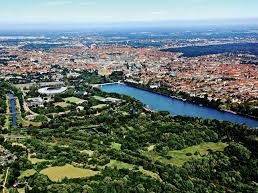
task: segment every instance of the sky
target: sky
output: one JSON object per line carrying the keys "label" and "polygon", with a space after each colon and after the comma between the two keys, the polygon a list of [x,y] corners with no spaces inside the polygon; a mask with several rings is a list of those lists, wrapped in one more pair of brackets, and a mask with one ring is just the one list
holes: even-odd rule
{"label": "sky", "polygon": [[0,0],[0,24],[24,24],[57,23],[59,24],[64,23],[68,24],[79,23],[108,23],[117,22],[157,22],[161,21],[198,20],[213,20],[236,19],[258,18],[258,0]]}

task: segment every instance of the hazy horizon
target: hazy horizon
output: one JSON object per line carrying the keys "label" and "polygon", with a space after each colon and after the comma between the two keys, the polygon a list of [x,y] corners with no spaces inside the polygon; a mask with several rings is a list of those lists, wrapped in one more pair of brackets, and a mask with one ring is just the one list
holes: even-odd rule
{"label": "hazy horizon", "polygon": [[222,27],[251,27],[258,28],[258,18],[246,18],[244,19],[231,19],[217,20],[213,19],[207,20],[169,20],[149,22],[143,21],[133,22],[135,21],[125,22],[89,22],[81,23],[77,22],[71,23],[46,23],[48,22],[42,23],[27,23],[19,24],[21,23],[15,24],[16,23],[2,24],[0,22],[0,31],[4,31],[35,30],[75,30],[108,29],[143,29],[148,28],[146,29],[158,28],[175,29],[182,28],[186,29],[191,28],[197,28]]}
{"label": "hazy horizon", "polygon": [[211,25],[226,24],[253,24],[258,23],[258,14],[257,10],[258,4],[258,0],[249,0],[247,4],[245,0],[219,0],[215,1],[205,0],[162,0],[158,2],[153,0],[143,0],[139,1],[135,0],[125,1],[111,0],[107,1],[99,0],[46,0],[42,1],[36,0],[10,0],[1,2],[0,13],[0,25],[2,30],[8,29],[29,28],[45,28],[49,26],[54,28],[63,26],[76,27],[76,28],[87,25],[96,26],[127,26],[140,24],[149,25],[160,25],[164,26],[175,25],[191,25],[197,23],[200,25],[207,24]]}

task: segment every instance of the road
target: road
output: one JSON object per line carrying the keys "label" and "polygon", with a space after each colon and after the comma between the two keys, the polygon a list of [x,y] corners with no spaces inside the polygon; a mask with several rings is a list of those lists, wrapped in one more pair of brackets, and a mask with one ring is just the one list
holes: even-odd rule
{"label": "road", "polygon": [[6,182],[8,177],[9,171],[9,167],[8,167],[6,172],[5,179],[3,185],[3,193],[6,193],[8,191],[5,191],[6,189],[5,185],[6,187]]}
{"label": "road", "polygon": [[[23,107],[26,113],[27,112],[31,114],[31,115],[38,116],[38,114],[34,112],[30,109],[29,108],[27,103],[24,98],[24,95],[23,97]],[[24,94],[24,93],[23,92],[23,94]]]}

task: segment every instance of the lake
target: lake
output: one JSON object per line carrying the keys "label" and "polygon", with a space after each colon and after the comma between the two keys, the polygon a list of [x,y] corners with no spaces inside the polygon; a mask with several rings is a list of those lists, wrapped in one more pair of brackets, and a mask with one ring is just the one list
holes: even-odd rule
{"label": "lake", "polygon": [[258,127],[258,121],[254,119],[243,116],[237,115],[232,113],[224,112],[214,109],[206,107],[199,106],[199,105],[173,98],[165,96],[159,94],[133,87],[123,84],[111,84],[109,85],[104,85],[100,86],[101,90],[108,93],[115,93],[127,95],[135,98],[140,101],[151,109],[157,111],[167,111],[174,115],[197,117],[205,119],[215,119],[223,121],[227,121],[240,124],[245,124],[251,127]]}

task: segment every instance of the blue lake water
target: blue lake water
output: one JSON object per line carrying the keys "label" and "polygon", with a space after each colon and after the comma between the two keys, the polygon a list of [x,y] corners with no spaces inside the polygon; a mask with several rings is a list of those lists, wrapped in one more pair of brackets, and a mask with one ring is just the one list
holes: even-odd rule
{"label": "blue lake water", "polygon": [[14,95],[11,93],[9,93],[9,97],[11,110],[12,118],[12,124],[14,127],[17,123],[16,110],[16,104]]}
{"label": "blue lake water", "polygon": [[103,91],[110,93],[115,93],[127,95],[133,97],[137,99],[150,108],[156,111],[167,111],[174,115],[189,116],[194,117],[198,117],[206,119],[215,119],[223,121],[227,121],[241,124],[245,124],[251,127],[258,127],[258,121],[244,116],[236,115],[231,113],[219,111],[215,109],[204,107],[191,103],[169,97],[164,96],[159,94],[147,91],[137,88],[122,84],[113,84],[109,85],[104,85],[99,88]]}

